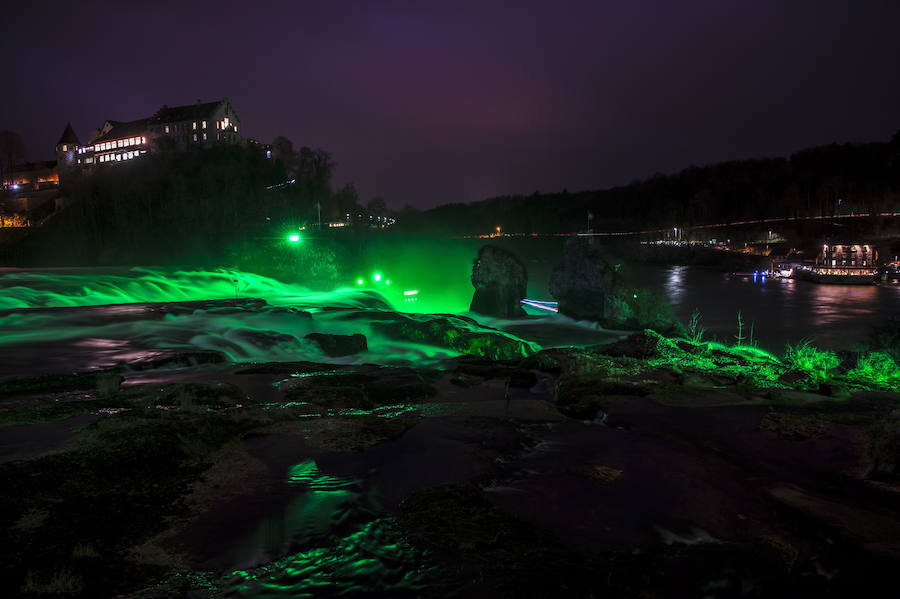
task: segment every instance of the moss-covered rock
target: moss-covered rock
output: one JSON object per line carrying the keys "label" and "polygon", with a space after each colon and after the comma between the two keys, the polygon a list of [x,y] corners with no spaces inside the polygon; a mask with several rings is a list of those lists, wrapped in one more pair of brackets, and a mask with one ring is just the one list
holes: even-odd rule
{"label": "moss-covered rock", "polygon": [[449,315],[425,315],[390,313],[370,325],[378,332],[389,338],[426,344],[451,349],[460,353],[497,360],[508,360],[521,358],[537,351],[538,347],[534,344],[498,330],[483,326],[470,319]]}

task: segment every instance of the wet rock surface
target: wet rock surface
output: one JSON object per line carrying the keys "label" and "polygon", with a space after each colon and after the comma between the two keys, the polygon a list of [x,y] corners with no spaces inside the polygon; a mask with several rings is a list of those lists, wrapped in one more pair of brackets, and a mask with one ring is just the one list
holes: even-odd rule
{"label": "wet rock surface", "polygon": [[448,360],[438,369],[294,361],[250,365],[224,363],[110,373],[84,374],[6,380],[0,403],[0,546],[5,547],[0,588],[5,596],[62,596],[155,598],[208,597],[595,597],[876,596],[898,565],[897,413],[900,393],[861,390],[842,380],[850,395],[782,382],[787,367],[748,350],[696,347],[644,332],[613,346],[555,349],[497,360],[474,356]]}
{"label": "wet rock surface", "polygon": [[373,323],[372,327],[389,338],[426,344],[449,348],[464,354],[493,359],[504,360],[521,358],[536,350],[535,345],[494,329],[479,325],[472,320],[464,317],[449,315],[418,315],[390,313]]}
{"label": "wet rock surface", "polygon": [[338,357],[350,355],[362,352],[367,350],[367,344],[365,336],[361,334],[344,335],[321,333],[309,333],[304,338],[314,342],[320,347],[325,355],[332,357]]}

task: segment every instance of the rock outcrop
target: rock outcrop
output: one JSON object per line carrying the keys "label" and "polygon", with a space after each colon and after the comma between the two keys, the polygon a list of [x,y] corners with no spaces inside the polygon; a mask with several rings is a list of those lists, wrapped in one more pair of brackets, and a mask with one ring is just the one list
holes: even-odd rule
{"label": "rock outcrop", "polygon": [[345,335],[321,333],[310,333],[304,337],[318,344],[324,354],[330,357],[340,357],[354,354],[362,352],[368,349],[366,337],[361,334]]}
{"label": "rock outcrop", "polygon": [[553,269],[550,280],[550,293],[558,302],[559,313],[581,320],[592,320],[608,326],[621,326],[627,322],[632,315],[625,298],[626,291],[623,281],[613,265],[609,264],[599,251],[584,238],[574,237],[567,241],[562,262]]}
{"label": "rock outcrop", "polygon": [[527,283],[527,271],[523,263],[511,252],[491,245],[485,245],[480,250],[472,268],[471,281],[475,289],[470,307],[470,311],[491,316],[506,317],[524,316],[525,312],[520,303],[525,298]]}
{"label": "rock outcrop", "polygon": [[[380,314],[370,325],[374,331],[388,338],[447,348],[464,354],[497,360],[506,360],[522,358],[536,352],[539,348],[534,344],[499,330],[480,325],[472,319],[455,315],[413,314],[385,313]],[[372,313],[360,313],[359,316],[368,319],[374,319]]]}

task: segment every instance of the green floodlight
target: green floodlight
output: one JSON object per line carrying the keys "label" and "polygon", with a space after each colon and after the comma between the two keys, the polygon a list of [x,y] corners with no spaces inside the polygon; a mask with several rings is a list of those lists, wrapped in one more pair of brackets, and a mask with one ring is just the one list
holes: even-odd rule
{"label": "green floodlight", "polygon": [[361,279],[357,279],[356,283],[358,284],[356,285],[363,285],[364,281],[364,280],[360,278]]}
{"label": "green floodlight", "polygon": [[379,282],[381,281],[382,277],[383,276],[379,273],[375,273],[373,276],[374,281]]}
{"label": "green floodlight", "polygon": [[390,280],[386,280],[385,283],[386,285],[390,285],[391,283],[391,281]]}
{"label": "green floodlight", "polygon": [[287,240],[293,243],[297,243],[301,241],[301,238],[299,234],[290,234]]}

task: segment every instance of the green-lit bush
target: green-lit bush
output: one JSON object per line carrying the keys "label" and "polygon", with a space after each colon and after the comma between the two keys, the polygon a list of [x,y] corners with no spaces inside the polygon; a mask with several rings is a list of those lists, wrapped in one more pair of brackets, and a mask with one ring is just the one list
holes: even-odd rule
{"label": "green-lit bush", "polygon": [[860,357],[856,367],[848,373],[848,377],[863,383],[880,387],[896,385],[900,384],[900,368],[888,352],[871,352]]}
{"label": "green-lit bush", "polygon": [[824,381],[828,376],[830,371],[834,370],[840,364],[840,360],[834,352],[817,350],[808,340],[796,345],[788,345],[785,354],[785,361],[792,369],[806,373],[815,382]]}
{"label": "green-lit bush", "polygon": [[631,315],[641,329],[651,329],[658,332],[669,333],[684,336],[685,330],[675,317],[670,304],[663,296],[648,290],[634,290],[629,298],[626,294],[624,300],[627,305],[623,312]]}

